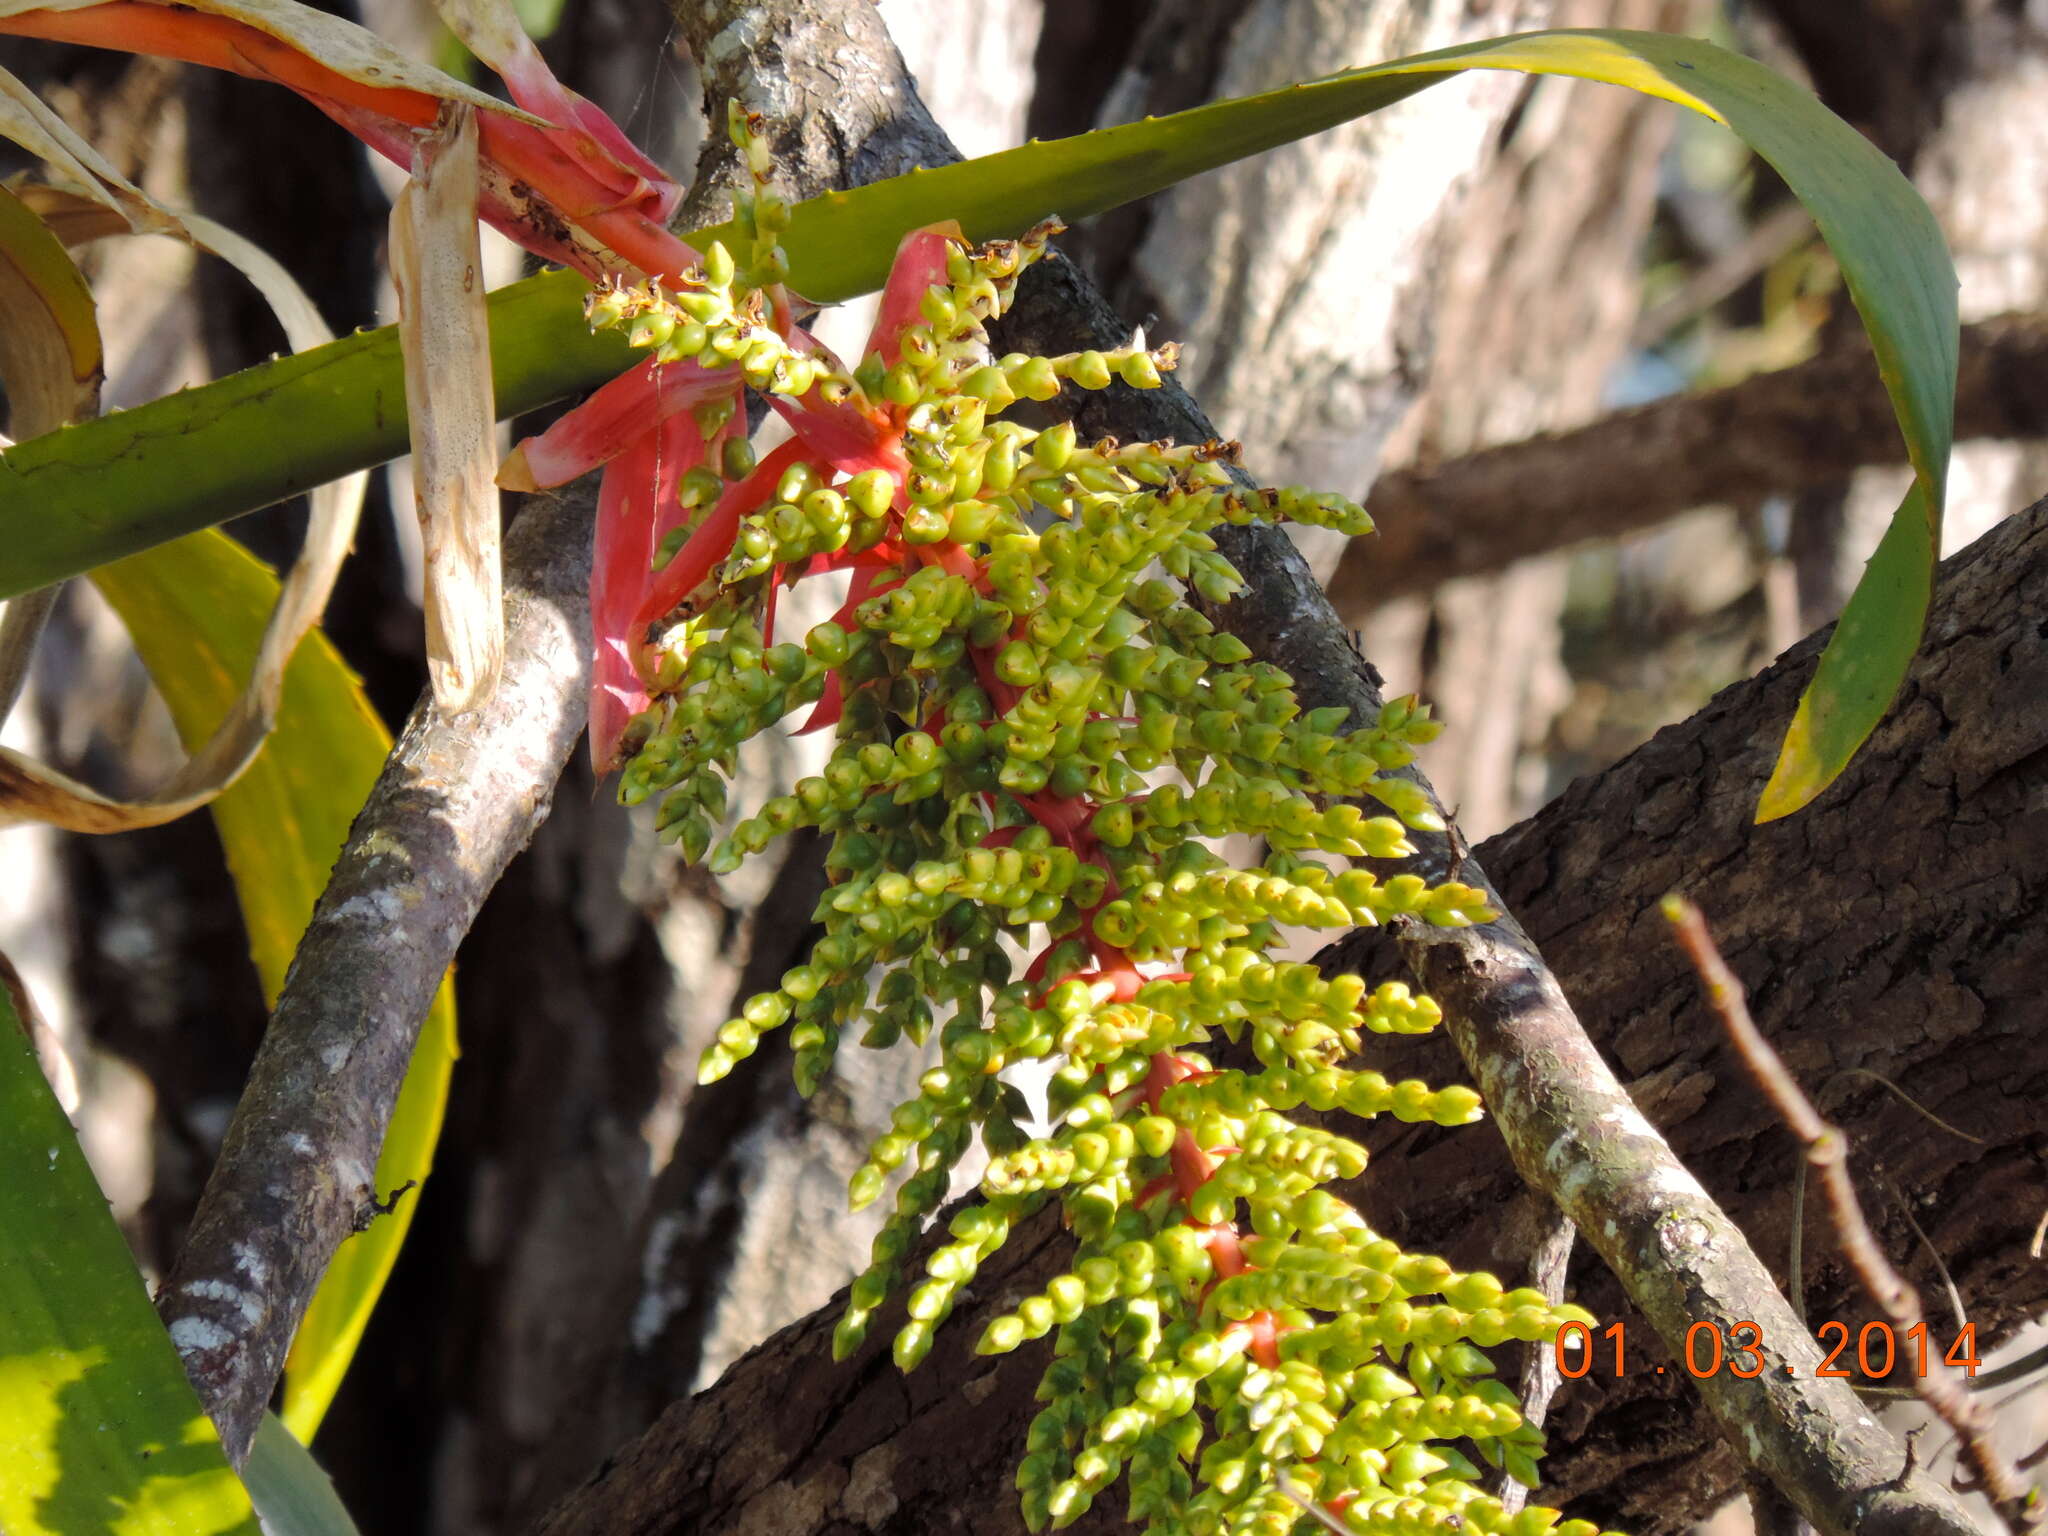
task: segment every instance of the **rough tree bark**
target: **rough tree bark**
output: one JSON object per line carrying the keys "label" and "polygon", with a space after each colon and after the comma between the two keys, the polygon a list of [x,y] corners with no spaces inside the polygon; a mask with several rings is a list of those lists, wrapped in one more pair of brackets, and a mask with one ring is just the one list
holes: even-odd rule
{"label": "rough tree bark", "polygon": [[[1497,866],[1605,1050],[1625,1065],[1638,1099],[1769,1251],[1784,1253],[1791,1145],[1720,1048],[1686,965],[1655,926],[1654,901],[1675,885],[1702,902],[1751,992],[1758,1019],[1826,1112],[1857,1141],[1859,1171],[1879,1158],[1955,1276],[1987,1341],[2048,1301],[2048,1281],[2025,1253],[2048,1173],[2036,1104],[2048,1086],[2048,1040],[2035,1025],[2039,975],[2048,963],[2048,821],[2048,501],[1943,566],[1931,639],[1893,716],[1824,802],[1793,821],[1753,828],[1747,818],[1766,751],[1808,678],[1826,632],[1477,853]],[[887,1360],[886,1327],[849,1363],[830,1364],[831,1307],[780,1333],[597,1469],[534,1528],[538,1536],[684,1531],[1021,1532],[1009,1483],[1042,1361],[1029,1352],[992,1361],[970,1353],[983,1323],[1056,1272],[1065,1255],[1055,1222],[1027,1227],[978,1276],[923,1367],[905,1378]],[[1735,1460],[1640,1325],[1627,1335],[1636,1362],[1624,1378],[1569,1385],[1553,1419],[1550,1489],[1576,1512],[1655,1536],[1679,1531],[1737,1488]],[[1471,1258],[1517,1247],[1517,1233],[1497,1230],[1522,1189],[1496,1137],[1387,1126],[1363,1194],[1369,1216],[1393,1235]],[[1812,1318],[1864,1319],[1836,1265],[1821,1264],[1808,1298]],[[1939,1135],[1853,1067],[1891,1080],[1980,1142]],[[1430,1042],[1400,1042],[1386,1068],[1456,1075],[1448,1051]],[[1580,1266],[1578,1298],[1625,1320],[1601,1271]],[[1914,1271],[1911,1233],[1895,1209],[1880,1221],[1891,1253]],[[1113,1511],[1100,1507],[1076,1530],[1114,1530]],[[1774,1365],[1793,1341],[1767,1337]]]}

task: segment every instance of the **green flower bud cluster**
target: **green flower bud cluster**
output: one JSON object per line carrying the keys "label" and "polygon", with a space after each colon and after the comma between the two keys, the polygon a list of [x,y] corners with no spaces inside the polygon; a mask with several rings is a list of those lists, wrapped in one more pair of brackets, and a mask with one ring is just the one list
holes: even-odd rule
{"label": "green flower bud cluster", "polygon": [[632,346],[647,349],[659,363],[693,360],[706,369],[738,368],[749,387],[794,395],[806,394],[814,384],[836,377],[828,356],[793,349],[770,323],[770,312],[759,289],[739,289],[735,261],[722,243],[712,243],[700,267],[681,275],[679,292],[669,295],[657,284],[629,287],[615,285],[595,290],[586,303],[586,315],[595,329],[624,329]]}
{"label": "green flower bud cluster", "polygon": [[[1555,1512],[1507,1513],[1479,1490],[1482,1460],[1531,1482],[1540,1445],[1483,1349],[1547,1337],[1584,1313],[1399,1250],[1332,1189],[1366,1172],[1364,1147],[1339,1131],[1296,1122],[1298,1109],[1462,1126],[1482,1113],[1472,1089],[1392,1080],[1356,1062],[1371,1035],[1422,1033],[1442,1017],[1429,998],[1271,957],[1284,932],[1407,920],[1454,927],[1491,919],[1483,890],[1350,866],[1411,855],[1410,834],[1443,824],[1405,768],[1440,727],[1414,699],[1392,700],[1373,721],[1301,707],[1291,680],[1191,607],[1185,590],[1220,603],[1242,584],[1211,535],[1220,525],[1283,518],[1360,534],[1371,520],[1346,499],[1297,489],[1244,491],[1233,478],[1234,444],[1083,442],[1068,422],[1035,431],[999,413],[1071,389],[1156,388],[1172,347],[994,357],[984,333],[1053,229],[971,251],[958,242],[890,345],[849,369],[791,342],[776,239],[787,220],[746,123],[734,121],[756,183],[743,200],[744,263],[715,246],[674,291],[609,289],[591,313],[663,356],[737,368],[749,387],[868,425],[857,473],[799,456],[739,519],[731,548],[654,646],[661,659],[620,792],[630,802],[658,800],[661,833],[722,872],[798,827],[825,833],[829,874],[814,951],[718,1031],[699,1078],[721,1078],[771,1030],[788,1027],[804,1092],[824,1081],[847,1028],[869,1047],[909,1040],[937,1054],[851,1180],[854,1204],[894,1199],[834,1337],[849,1354],[887,1299],[910,1286],[893,1358],[913,1367],[1017,1221],[1056,1201],[1077,1244],[1072,1268],[986,1326],[984,1353],[1053,1341],[1016,1484],[1032,1527],[1067,1525],[1121,1479],[1132,1520],[1161,1533],[1288,1532],[1303,1518],[1290,1487],[1357,1529],[1539,1534]],[[744,814],[728,788],[744,740],[812,709],[837,731],[824,769]],[[773,590],[825,555],[857,583],[839,614],[797,642],[772,643]],[[918,1276],[907,1272],[960,1161],[978,1141],[989,1157],[977,1202],[958,1212]],[[1048,1130],[1036,1135],[1013,1068],[1049,1063]],[[1264,840],[1258,865],[1234,868],[1210,844],[1236,834]],[[747,451],[717,484],[684,482],[691,511],[754,467]]]}
{"label": "green flower bud cluster", "polygon": [[631,286],[615,283],[594,289],[585,301],[586,316],[593,329],[623,329],[633,346],[648,349],[659,363],[693,360],[706,369],[738,368],[748,387],[798,397],[816,387],[842,400],[851,388],[823,349],[792,348],[775,325],[777,305],[787,309],[778,286],[788,274],[788,260],[778,241],[792,219],[790,205],[769,185],[772,168],[768,144],[753,131],[758,122],[735,103],[729,109],[728,130],[745,163],[749,178],[734,194],[734,226],[746,243],[740,259],[722,242],[713,242],[703,255],[700,268],[681,274],[679,292],[666,294],[658,283]]}
{"label": "green flower bud cluster", "polygon": [[1234,1025],[1256,1009],[1292,1022],[1317,1021],[1344,1035],[1347,1052],[1358,1049],[1354,1020],[1371,1033],[1423,1033],[1441,1023],[1441,1011],[1430,997],[1414,994],[1405,983],[1390,980],[1369,992],[1356,976],[1325,977],[1313,966],[1288,962],[1268,963],[1241,949],[1227,952],[1221,964],[1197,963],[1186,982],[1153,980],[1140,989],[1136,1000],[1176,1016],[1219,1025],[1235,1039]]}
{"label": "green flower bud cluster", "polygon": [[1162,1096],[1160,1107],[1185,1121],[1206,1113],[1239,1117],[1263,1105],[1285,1112],[1304,1106],[1317,1113],[1339,1111],[1362,1118],[1388,1113],[1404,1123],[1433,1123],[1448,1127],[1474,1123],[1483,1116],[1477,1092],[1461,1084],[1433,1090],[1416,1078],[1390,1084],[1381,1073],[1328,1068],[1306,1071],[1284,1066],[1270,1066],[1255,1075],[1229,1069],[1175,1085]]}

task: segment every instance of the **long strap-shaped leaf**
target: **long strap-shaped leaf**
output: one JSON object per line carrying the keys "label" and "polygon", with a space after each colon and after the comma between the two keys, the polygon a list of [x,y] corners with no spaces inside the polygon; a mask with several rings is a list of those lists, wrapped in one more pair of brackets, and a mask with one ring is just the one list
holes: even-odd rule
{"label": "long strap-shaped leaf", "polygon": [[[795,287],[824,302],[876,288],[903,231],[950,217],[975,239],[1014,234],[1049,213],[1084,218],[1215,167],[1379,109],[1458,72],[1478,68],[1565,75],[1621,85],[1681,104],[1725,123],[1776,168],[1809,209],[1837,257],[1869,332],[1915,471],[1915,485],[1879,549],[1801,706],[1761,809],[1766,819],[1798,808],[1823,789],[1883,713],[1917,644],[1929,594],[1950,441],[1958,328],[1953,271],[1933,216],[1896,167],[1806,92],[1755,63],[1698,40],[1628,31],[1555,31],[1468,45],[904,177],[801,204],[786,239]],[[396,455],[405,441],[395,347],[363,336],[114,418],[23,445],[0,458],[0,597],[291,493],[315,477]],[[498,296],[498,408],[508,413],[597,383],[623,365],[619,350],[578,335],[571,309],[579,284],[549,276]],[[513,309],[533,328],[507,336]]]}
{"label": "long strap-shaped leaf", "polygon": [[228,1465],[65,1116],[45,1080],[5,986],[0,986],[0,1528],[14,1536],[53,1536],[86,1530],[117,1536],[253,1536],[258,1527],[246,1491]]}

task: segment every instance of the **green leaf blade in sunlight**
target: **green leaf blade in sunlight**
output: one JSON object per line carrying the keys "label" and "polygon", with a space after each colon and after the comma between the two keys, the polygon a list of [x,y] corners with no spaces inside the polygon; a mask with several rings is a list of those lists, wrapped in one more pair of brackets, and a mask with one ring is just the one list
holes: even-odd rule
{"label": "green leaf blade in sunlight", "polygon": [[[346,835],[389,751],[390,739],[352,674],[317,629],[301,644],[289,665],[276,729],[255,763],[212,804],[268,1004],[274,1003],[290,961]],[[234,699],[276,598],[277,582],[267,568],[219,532],[207,531],[104,567],[92,578],[129,629],[185,741],[202,740]],[[342,1246],[296,1335],[286,1371],[283,1419],[302,1442],[311,1438],[339,1386],[411,1222],[416,1195]],[[426,1177],[440,1127],[456,1048],[452,984],[445,980],[422,1030],[378,1164],[377,1185],[384,1192]]]}
{"label": "green leaf blade in sunlight", "polygon": [[13,1536],[252,1536],[259,1530],[246,1492],[226,1461],[65,1115],[48,1085],[6,988],[0,986],[0,1528]]}

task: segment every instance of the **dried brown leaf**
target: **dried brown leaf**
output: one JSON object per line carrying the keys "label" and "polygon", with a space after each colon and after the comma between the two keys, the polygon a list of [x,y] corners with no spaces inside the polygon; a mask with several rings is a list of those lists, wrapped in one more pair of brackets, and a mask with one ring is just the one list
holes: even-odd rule
{"label": "dried brown leaf", "polygon": [[425,599],[428,660],[436,701],[448,713],[484,703],[495,687],[503,652],[494,402],[477,220],[478,173],[475,112],[451,102],[436,129],[419,137],[411,179],[393,206],[390,243],[392,270],[399,297],[416,504],[425,548]]}

